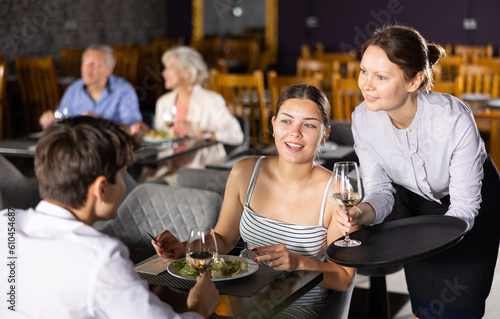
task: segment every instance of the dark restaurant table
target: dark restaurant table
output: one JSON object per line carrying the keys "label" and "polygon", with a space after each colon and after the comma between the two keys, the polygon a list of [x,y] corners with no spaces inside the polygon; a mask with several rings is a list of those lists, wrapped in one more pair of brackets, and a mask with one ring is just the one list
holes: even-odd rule
{"label": "dark restaurant table", "polygon": [[[221,293],[221,302],[216,309],[215,314],[209,318],[272,318],[306,293],[322,282],[324,276],[319,272],[302,271],[290,272],[280,272],[273,276],[257,291],[250,296],[245,290],[246,285],[250,286],[255,285],[259,278],[259,273],[273,272],[273,269],[260,269],[267,266],[259,264],[259,270],[255,273],[247,277],[226,281],[221,281],[216,284]],[[150,283],[150,289],[178,312],[186,311],[187,288],[172,288],[158,283],[162,281],[177,280],[166,272],[156,275],[138,274]],[[149,258],[155,258],[155,251],[132,249],[130,258],[136,264]]]}
{"label": "dark restaurant table", "polygon": [[[144,142],[143,148],[139,149],[136,153],[136,164],[143,165],[155,165],[174,158],[218,143],[217,141],[208,141],[201,139],[184,138],[162,143],[152,143]],[[34,157],[36,145],[42,133],[43,132],[37,132],[21,137],[0,141],[0,154],[8,156],[23,157]]]}

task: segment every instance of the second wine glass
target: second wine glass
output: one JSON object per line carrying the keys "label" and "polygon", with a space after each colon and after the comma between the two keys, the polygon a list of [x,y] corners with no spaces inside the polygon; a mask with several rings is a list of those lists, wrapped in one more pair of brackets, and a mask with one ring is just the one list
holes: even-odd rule
{"label": "second wine glass", "polygon": [[174,136],[174,132],[173,127],[177,122],[177,110],[176,106],[172,106],[169,110],[164,111],[162,115],[162,119],[167,127],[169,136],[172,137]]}
{"label": "second wine glass", "polygon": [[[362,198],[362,186],[358,166],[356,162],[348,161],[346,162],[338,162],[334,164],[333,173],[333,181],[331,185],[331,196],[335,203],[343,208],[348,217],[350,209],[359,203]],[[346,247],[352,247],[359,246],[362,242],[350,238],[349,233],[346,233],[345,239],[334,242],[335,246]]]}
{"label": "second wine glass", "polygon": [[199,228],[195,228],[191,229],[187,245],[186,254],[186,262],[193,268],[197,269],[200,274],[211,269],[215,261],[218,257],[217,245],[216,244],[215,234],[211,228],[203,227]]}

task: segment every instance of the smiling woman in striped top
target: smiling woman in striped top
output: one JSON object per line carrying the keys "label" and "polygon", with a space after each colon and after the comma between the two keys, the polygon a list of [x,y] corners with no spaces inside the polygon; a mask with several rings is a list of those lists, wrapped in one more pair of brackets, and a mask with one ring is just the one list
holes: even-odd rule
{"label": "smiling woman in striped top", "polygon": [[[330,132],[329,121],[329,103],[325,95],[314,86],[296,85],[284,92],[277,105],[276,115],[272,120],[274,140],[279,156],[244,159],[237,163],[232,170],[227,183],[222,210],[215,231],[220,252],[231,251],[234,242],[241,238],[252,246],[257,254],[255,261],[265,262],[277,271],[287,271],[306,270],[323,272],[324,278],[322,284],[311,291],[280,314],[278,318],[317,318],[322,311],[328,291],[324,288],[339,291],[345,291],[351,286],[355,273],[355,269],[341,266],[326,260],[326,247],[342,235],[334,223],[333,212],[336,205],[328,197],[328,190],[332,174],[328,169],[316,164],[314,160],[319,148],[327,139]],[[159,236],[160,242],[170,248],[177,247],[174,251],[176,259],[185,253],[185,244],[172,241],[172,235],[167,231]]]}

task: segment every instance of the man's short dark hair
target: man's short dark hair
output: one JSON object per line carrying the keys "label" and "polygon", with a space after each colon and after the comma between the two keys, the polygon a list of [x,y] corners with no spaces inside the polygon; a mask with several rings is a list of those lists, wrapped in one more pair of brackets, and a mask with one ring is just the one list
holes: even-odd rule
{"label": "man's short dark hair", "polygon": [[124,167],[129,166],[135,161],[135,152],[137,144],[131,135],[124,131],[120,125],[109,120],[87,116],[78,116],[63,120],[50,126],[45,130],[36,147],[35,160],[35,172],[39,182],[39,190],[42,199],[51,199],[73,208],[81,208],[85,203],[89,186],[100,176],[106,177],[107,181],[114,184],[116,173]]}

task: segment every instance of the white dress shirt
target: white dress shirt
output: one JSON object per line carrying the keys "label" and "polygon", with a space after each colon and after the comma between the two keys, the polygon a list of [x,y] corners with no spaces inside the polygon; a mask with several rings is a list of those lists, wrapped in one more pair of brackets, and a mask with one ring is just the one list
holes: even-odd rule
{"label": "white dress shirt", "polygon": [[439,202],[441,198],[450,195],[450,206],[446,215],[458,217],[466,221],[471,229],[480,207],[483,172],[483,164],[486,158],[485,147],[475,123],[471,109],[462,101],[453,96],[442,93],[419,93],[416,116],[410,126],[405,129],[398,129],[393,125],[386,111],[373,112],[366,109],[364,101],[353,111],[353,124],[352,129],[355,142],[354,148],[359,159],[365,193],[364,202],[369,202],[376,212],[375,224],[382,222],[391,211],[394,203],[392,191],[392,183],[400,185],[428,200]]}
{"label": "white dress shirt", "polygon": [[[35,209],[23,210],[5,210],[0,213],[0,254],[3,260],[0,270],[2,303],[0,310],[1,318],[81,318],[204,318],[199,314],[192,312],[177,314],[148,290],[147,283],[134,272],[126,246],[116,239],[108,236],[79,221],[68,211],[58,206],[42,200]],[[6,243],[9,238],[7,230],[9,226],[9,216],[14,222],[15,229],[14,233],[15,243],[14,254],[10,254]],[[15,285],[15,312],[9,310],[5,299],[11,287],[8,285]],[[14,274],[15,283],[7,283],[7,278],[12,272],[6,264],[15,261]]]}
{"label": "white dress shirt", "polygon": [[[224,99],[220,94],[203,88],[199,85],[195,85],[190,98],[187,119],[196,127],[201,130],[214,132],[216,139],[220,143],[197,151],[193,159],[186,167],[199,168],[203,168],[208,164],[224,160],[226,156],[225,148],[221,143],[233,145],[238,145],[243,142],[244,136],[240,125],[237,119],[232,115],[227,107]],[[172,91],[161,96],[157,101],[156,106],[154,124],[154,128],[163,130],[167,129],[161,117],[164,111],[169,111],[175,104],[178,92]]]}

